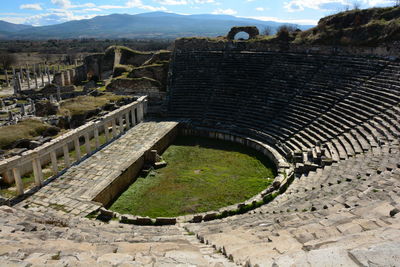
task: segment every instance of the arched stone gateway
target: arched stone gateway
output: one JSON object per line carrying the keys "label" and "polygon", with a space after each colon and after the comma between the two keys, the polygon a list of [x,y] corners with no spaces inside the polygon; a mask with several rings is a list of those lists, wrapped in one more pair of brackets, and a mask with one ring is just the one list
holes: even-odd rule
{"label": "arched stone gateway", "polygon": [[227,38],[230,40],[234,40],[235,37],[238,33],[243,32],[247,33],[249,35],[249,39],[253,39],[257,37],[260,34],[258,28],[254,26],[241,26],[239,27],[233,27],[228,34]]}

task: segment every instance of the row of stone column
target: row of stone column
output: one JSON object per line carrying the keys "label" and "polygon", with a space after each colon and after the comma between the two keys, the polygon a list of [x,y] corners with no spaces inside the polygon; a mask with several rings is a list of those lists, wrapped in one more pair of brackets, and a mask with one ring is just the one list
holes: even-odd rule
{"label": "row of stone column", "polygon": [[[25,68],[21,66],[17,69],[13,67],[12,70],[12,78],[10,81],[8,70],[4,70],[5,78],[7,86],[8,88],[11,84],[13,82],[15,88],[15,81],[19,81],[19,84],[26,82],[28,83],[28,88],[31,88],[31,74],[33,77],[33,81],[35,85],[35,88],[38,88],[38,78],[42,78],[42,84],[44,87],[44,77],[48,77],[48,82],[50,82],[50,76],[60,72],[61,69],[59,64],[57,67],[53,66],[51,68],[47,65],[43,64],[34,64],[30,65],[26,64]],[[72,77],[75,77],[75,69],[70,69],[72,70],[61,71],[64,75],[65,85],[73,84]],[[75,62],[75,67],[78,65],[77,60]],[[66,73],[70,76],[68,78]],[[19,89],[22,86],[18,86]]]}
{"label": "row of stone column", "polygon": [[[44,73],[40,73],[39,77],[35,72],[32,80],[28,71],[28,74],[27,72],[26,84],[26,88],[27,90],[32,89],[38,89],[39,87],[43,87],[47,84],[51,84],[51,78],[50,73],[48,70]],[[13,82],[14,94],[16,94],[22,91],[24,86],[22,78],[23,74],[19,72],[15,72],[13,75]],[[39,78],[41,79],[41,84],[39,79]]]}
{"label": "row of stone column", "polygon": [[[80,161],[82,157],[80,147],[81,145],[79,140],[82,135],[84,138],[84,144],[86,152],[86,156],[92,154],[91,138],[89,137],[93,136],[95,145],[95,151],[101,147],[99,136],[101,130],[103,130],[107,143],[115,139],[126,131],[133,127],[143,120],[144,116],[145,107],[143,102],[141,102],[109,119],[105,120],[101,125],[96,125],[94,129],[89,130],[85,132],[79,132],[74,136],[72,141],[65,142],[62,146],[65,168],[68,168],[76,161]],[[41,157],[38,156],[32,160],[32,167],[36,186],[43,186],[43,174]],[[12,173],[16,186],[18,195],[21,195],[25,192],[21,178],[20,166],[17,165],[12,168]],[[59,173],[56,150],[57,150],[59,146],[58,147],[49,152],[52,171],[55,176]],[[73,142],[73,148],[75,151],[75,161],[73,162],[70,156],[70,142]]]}
{"label": "row of stone column", "polygon": [[76,70],[74,69],[70,69],[68,70],[62,71],[54,76],[54,83],[60,86],[64,86],[71,85],[75,83],[76,74]]}

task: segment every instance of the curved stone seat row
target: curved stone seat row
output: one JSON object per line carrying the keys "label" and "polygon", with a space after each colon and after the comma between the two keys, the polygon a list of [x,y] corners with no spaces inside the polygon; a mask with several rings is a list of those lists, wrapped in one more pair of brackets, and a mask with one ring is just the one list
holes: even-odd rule
{"label": "curved stone seat row", "polygon": [[400,231],[399,216],[400,198],[398,193],[400,188],[400,163],[398,162],[400,150],[399,145],[385,145],[381,148],[376,148],[371,151],[313,172],[296,179],[286,192],[267,205],[263,206],[248,214],[235,216],[221,220],[188,226],[189,230],[195,232],[199,239],[220,249],[229,258],[233,259],[236,264],[243,264],[265,266],[309,265],[319,266],[335,262],[335,265],[352,266],[368,265],[370,261],[379,266],[396,265],[396,260],[400,255],[396,248],[400,243],[398,239]]}
{"label": "curved stone seat row", "polygon": [[[176,53],[172,68],[179,75],[170,79],[169,111],[172,116],[190,118],[194,125],[207,126],[245,134],[270,144],[295,163],[297,177],[286,191],[271,202],[249,213],[220,220],[188,225],[188,229],[196,234],[200,240],[217,248],[236,263],[248,266],[299,266],[307,265],[323,266],[327,265],[366,266],[370,265],[383,266],[395,265],[400,255],[397,248],[400,244],[400,225],[398,221],[400,205],[400,145],[400,62],[385,59],[332,55],[319,55],[295,53],[198,52],[196,53]],[[207,71],[207,66],[217,66],[217,70]],[[183,67],[186,62],[194,62],[189,66]]]}
{"label": "curved stone seat row", "polygon": [[[398,136],[395,118],[390,119],[382,115],[400,103],[400,91],[398,85],[400,74],[400,62],[374,58],[370,59],[359,57],[318,55],[287,53],[209,53],[197,52],[177,54],[172,65],[174,74],[170,79],[169,110],[171,116],[192,119],[195,124],[225,128],[239,128],[262,132],[270,137],[268,141],[288,157],[299,150],[311,155],[316,146],[324,146],[322,157],[336,162],[366,151],[384,140],[391,141]],[[309,162],[321,162],[321,158],[311,158]],[[217,66],[216,71],[208,70],[209,66]]]}

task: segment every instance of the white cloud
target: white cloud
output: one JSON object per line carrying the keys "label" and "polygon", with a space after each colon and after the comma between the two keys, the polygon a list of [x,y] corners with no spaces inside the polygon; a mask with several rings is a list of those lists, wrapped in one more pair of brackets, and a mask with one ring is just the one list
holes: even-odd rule
{"label": "white cloud", "polygon": [[15,16],[10,17],[6,16],[7,17],[1,17],[0,15],[0,20],[6,21],[10,23],[21,24],[25,24],[26,18],[24,17],[13,17]]}
{"label": "white cloud", "polygon": [[42,10],[42,8],[40,4],[36,3],[37,4],[24,4],[20,5],[20,9],[35,10]]}
{"label": "white cloud", "polygon": [[187,5],[189,2],[185,0],[158,0],[157,2],[162,5]]}
{"label": "white cloud", "polygon": [[256,11],[264,11],[266,10],[262,7],[258,7],[257,6]]}
{"label": "white cloud", "polygon": [[39,26],[56,24],[65,22],[73,20],[89,19],[94,17],[98,15],[99,14],[93,15],[95,14],[85,15],[75,15],[73,12],[69,11],[65,11],[61,12],[58,12],[46,13],[33,16],[26,18],[25,23],[27,23],[35,26]]}
{"label": "white cloud", "polygon": [[51,0],[51,4],[52,2],[53,4],[61,7],[62,8],[68,9],[69,8],[72,6],[70,1],[68,0]]}
{"label": "white cloud", "polygon": [[362,0],[362,4],[363,3],[369,7],[378,6],[386,5],[390,5],[394,4],[395,1],[393,0]]}
{"label": "white cloud", "polygon": [[165,11],[168,10],[164,7],[156,7],[148,5],[142,4],[144,3],[140,0],[128,0],[130,1],[126,2],[126,7],[129,8],[137,8],[146,10],[151,11]]}
{"label": "white cloud", "polygon": [[354,3],[360,3],[363,8],[378,6],[385,6],[393,4],[394,0],[360,0],[359,2],[352,0],[292,0],[284,3],[284,8],[291,12],[302,11],[306,8],[319,10],[323,10],[323,6],[329,4],[336,4],[344,6],[353,6]]}
{"label": "white cloud", "polygon": [[293,1],[285,2],[284,4],[284,8],[286,9],[290,12],[302,11],[306,8],[321,10],[323,5],[330,4],[335,4],[348,5],[350,4],[349,0],[291,0]]}
{"label": "white cloud", "polygon": [[215,3],[215,0],[194,0],[194,3],[198,4],[202,4]]}
{"label": "white cloud", "polygon": [[232,9],[217,9],[213,11],[212,14],[220,14],[229,15],[233,15],[237,14],[237,11]]}
{"label": "white cloud", "polygon": [[304,25],[316,25],[318,24],[318,20],[308,19],[284,19],[275,17],[257,16],[253,16],[249,17],[245,17],[248,18],[255,19],[265,21],[273,21],[283,23],[297,24]]}

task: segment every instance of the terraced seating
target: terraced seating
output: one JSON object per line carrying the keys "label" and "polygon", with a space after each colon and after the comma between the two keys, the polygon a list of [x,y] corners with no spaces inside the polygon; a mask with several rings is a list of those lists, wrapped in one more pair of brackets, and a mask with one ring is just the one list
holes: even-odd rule
{"label": "terraced seating", "polygon": [[83,218],[73,218],[67,214],[31,212],[27,210],[11,208],[3,206],[0,209],[0,213],[8,215],[0,217],[0,221],[2,225],[0,233],[0,262],[2,266],[205,266],[235,266],[210,246],[202,244],[184,229],[178,226],[154,227],[140,227],[115,223],[106,224],[99,221],[93,221]]}
{"label": "terraced seating", "polygon": [[[336,266],[359,266],[373,263],[379,266],[395,265],[400,254],[396,247],[400,244],[398,237],[400,233],[399,214],[395,215],[400,204],[399,192],[400,188],[400,147],[396,145],[385,145],[381,148],[376,148],[369,152],[351,158],[297,178],[285,193],[279,196],[269,204],[255,210],[250,214],[234,216],[222,220],[187,226],[189,230],[195,232],[200,240],[221,250],[229,258],[238,264],[266,266],[309,265],[321,266],[325,264],[330,265],[334,262]],[[385,253],[391,256],[385,258]]]}
{"label": "terraced seating", "polygon": [[[179,77],[173,76],[170,82],[169,116],[192,119],[193,124],[231,130],[251,134],[262,132],[268,142],[290,159],[296,151],[302,151],[309,155],[303,163],[312,162],[322,165],[347,159],[386,142],[394,142],[399,135],[398,108],[400,101],[399,79],[400,75],[400,62],[382,59],[332,55],[319,55],[295,53],[279,53],[265,52],[253,53],[229,52],[196,52],[186,53],[182,52],[175,57],[172,73],[178,73]],[[322,147],[323,153],[316,159],[312,158],[316,147]],[[185,66],[184,62],[193,62],[192,67]]]}

